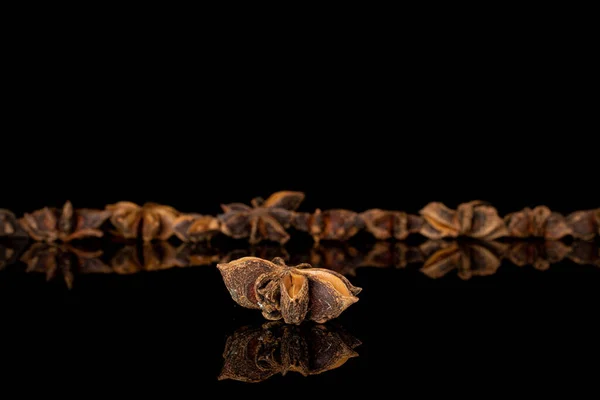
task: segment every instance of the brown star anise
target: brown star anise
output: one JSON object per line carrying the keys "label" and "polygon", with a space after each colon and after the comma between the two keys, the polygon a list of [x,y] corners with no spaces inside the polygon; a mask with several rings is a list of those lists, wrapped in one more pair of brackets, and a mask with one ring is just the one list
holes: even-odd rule
{"label": "brown star anise", "polygon": [[577,211],[567,216],[566,220],[571,230],[571,234],[576,238],[587,240],[593,239],[595,235],[600,235],[600,209],[593,210]]}
{"label": "brown star anise", "polygon": [[394,238],[399,240],[403,240],[407,238],[409,234],[419,232],[423,223],[423,218],[415,215],[411,215],[398,211],[392,211],[377,209],[371,209],[360,214],[361,219],[364,221],[365,228],[378,239],[383,240]]}
{"label": "brown star anise", "polygon": [[211,237],[220,231],[221,224],[219,219],[213,216],[202,215],[198,214],[183,214],[176,219],[173,224],[175,235],[184,242],[196,242],[210,240]]}
{"label": "brown star anise", "polygon": [[172,236],[174,232],[174,221],[181,215],[178,211],[171,207],[152,203],[147,203],[141,206],[131,202],[119,202],[106,207],[112,214],[110,220],[117,230],[116,234],[124,238],[130,239],[140,237],[145,241],[150,241],[156,239],[161,240],[165,240]]}
{"label": "brown star anise", "polygon": [[509,236],[522,238],[525,237],[543,237],[550,240],[559,239],[572,233],[571,229],[568,225],[564,216],[556,212],[552,212],[547,206],[539,206],[532,209],[526,208],[521,211],[506,215],[504,219],[507,227]]}
{"label": "brown star anise", "polygon": [[248,237],[251,244],[255,244],[263,240],[269,240],[285,244],[289,239],[289,235],[285,229],[289,227],[292,221],[294,213],[304,198],[304,192],[282,191],[273,194],[265,200],[261,198],[256,198],[251,201],[252,207],[239,203],[234,203],[221,206],[224,212],[219,217],[221,224],[221,231],[225,234],[236,239]]}
{"label": "brown star anise", "polygon": [[507,230],[503,220],[498,215],[496,209],[484,202],[480,201],[472,201],[472,202],[460,204],[456,211],[448,208],[444,204],[437,202],[430,203],[419,212],[425,220],[421,228],[420,233],[430,239],[439,239],[445,237],[451,237],[466,236],[479,239],[492,240],[507,235]]}
{"label": "brown star anise", "polygon": [[296,213],[293,222],[294,226],[299,230],[308,232],[317,243],[322,240],[333,240],[344,241],[349,239],[355,235],[364,227],[364,223],[359,214],[353,211],[342,209],[334,209],[322,211],[318,209],[313,213]]}
{"label": "brown star anise", "polygon": [[292,326],[277,322],[269,322],[260,327],[247,326],[239,329],[228,338],[223,355],[225,362],[219,380],[230,379],[245,382],[261,382],[278,373],[284,375],[290,371],[298,372],[304,376],[315,375],[341,367],[348,359],[359,356],[357,352],[353,349],[362,343],[339,327],[327,325],[304,324],[300,326]]}
{"label": "brown star anise", "polygon": [[322,323],[339,316],[347,307],[358,301],[357,295],[362,289],[352,285],[346,278],[335,272],[326,269],[312,268],[307,264],[301,264],[295,267],[286,266],[283,260],[276,257],[272,262],[254,257],[246,257],[232,262],[218,265],[226,286],[234,300],[243,307],[262,310],[263,316],[270,320],[277,320],[282,319],[287,323],[299,325],[303,320],[311,320]]}
{"label": "brown star anise", "polygon": [[27,235],[25,231],[21,227],[16,217],[10,210],[0,209],[0,237],[26,237]]}
{"label": "brown star anise", "polygon": [[46,207],[30,214],[26,213],[20,221],[21,225],[31,238],[40,241],[52,242],[59,240],[66,242],[87,237],[103,237],[103,232],[98,228],[110,217],[110,211],[87,209],[74,209],[71,202],[67,201],[61,210]]}

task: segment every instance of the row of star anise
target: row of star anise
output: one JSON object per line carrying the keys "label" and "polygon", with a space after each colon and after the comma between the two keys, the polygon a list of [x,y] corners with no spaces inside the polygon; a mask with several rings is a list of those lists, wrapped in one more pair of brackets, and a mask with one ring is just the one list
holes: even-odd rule
{"label": "row of star anise", "polygon": [[176,235],[180,240],[194,242],[209,239],[218,232],[236,239],[247,238],[252,245],[264,240],[285,243],[290,239],[288,228],[293,227],[298,230],[308,232],[317,242],[321,240],[348,240],[362,230],[368,231],[378,239],[385,240],[391,238],[403,240],[410,234],[420,234],[430,239],[451,238],[463,236],[486,240],[492,240],[502,237],[540,237],[553,240],[567,236],[587,240],[600,234],[600,209],[577,211],[567,216],[551,211],[545,206],[524,209],[501,218],[495,208],[484,202],[476,201],[462,204],[453,210],[438,202],[430,203],[420,211],[420,215],[412,215],[404,212],[373,209],[361,213],[340,209],[322,211],[317,209],[314,213],[295,212],[305,197],[301,192],[284,191],[275,193],[265,200],[258,198],[251,200],[251,206],[239,203],[222,205],[223,213],[217,216],[213,216],[179,212],[172,207],[150,203],[140,206],[130,202],[121,202],[107,206],[105,210],[75,209],[68,201],[62,209],[46,208],[25,215],[19,220],[8,210],[0,210],[0,236],[29,236],[35,240],[51,242],[58,240],[66,242],[76,239],[103,236],[104,226],[114,235],[129,239],[140,238],[146,241],[167,239]]}

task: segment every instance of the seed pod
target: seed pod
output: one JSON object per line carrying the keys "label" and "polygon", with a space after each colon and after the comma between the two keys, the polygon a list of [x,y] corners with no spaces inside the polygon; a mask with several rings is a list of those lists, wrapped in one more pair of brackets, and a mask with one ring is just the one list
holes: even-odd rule
{"label": "seed pod", "polygon": [[31,238],[38,241],[52,242],[59,240],[65,242],[88,237],[102,237],[104,233],[99,228],[111,215],[110,211],[103,210],[83,209],[74,209],[71,202],[67,201],[61,210],[47,207],[43,209],[35,211],[30,214],[26,213],[20,221],[21,225]]}
{"label": "seed pod", "polygon": [[295,267],[286,266],[282,259],[276,258],[272,262],[254,257],[246,257],[229,263],[217,264],[225,283],[234,301],[247,308],[261,309],[265,318],[273,320],[283,319],[286,323],[299,324],[304,320],[311,320],[321,323],[325,322],[340,315],[345,309],[358,300],[356,296],[361,290],[353,285],[344,277],[336,272],[324,269],[312,268],[307,264],[301,264]]}
{"label": "seed pod", "polygon": [[117,230],[115,233],[124,238],[136,238],[141,236],[144,241],[150,241],[155,239],[162,240],[166,240],[174,234],[173,227],[176,218],[181,214],[172,207],[151,203],[146,203],[143,207],[131,202],[120,202],[106,207],[112,214],[110,220]]}

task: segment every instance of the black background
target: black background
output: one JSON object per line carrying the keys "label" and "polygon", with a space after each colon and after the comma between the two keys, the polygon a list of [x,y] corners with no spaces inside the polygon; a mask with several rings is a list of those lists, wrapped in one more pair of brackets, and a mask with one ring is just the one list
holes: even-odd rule
{"label": "black background", "polygon": [[[468,52],[398,62],[378,51],[361,63],[300,60],[296,58],[260,66],[242,54],[236,62],[191,63],[176,53],[166,65],[140,61],[126,52],[110,60],[83,54],[77,64],[61,63],[62,56],[52,51],[41,64],[28,64],[19,73],[7,112],[10,121],[3,133],[1,207],[20,213],[48,205],[59,206],[68,198],[78,207],[100,207],[119,200],[164,202],[186,212],[219,213],[219,203],[242,202],[283,189],[307,192],[301,210],[344,208],[360,211],[371,208],[399,209],[414,213],[430,201],[442,201],[452,207],[475,198],[492,202],[502,214],[542,203],[562,213],[597,207],[597,147],[592,142],[596,113],[589,100],[588,62],[571,54],[571,68],[555,65],[526,51],[505,59],[494,52],[470,59]],[[91,392],[118,390],[119,384],[135,392],[184,391],[197,395],[212,387],[223,393],[263,393],[266,388],[296,392],[356,387],[391,388],[399,392],[500,390],[513,384],[543,382],[593,371],[584,367],[596,352],[599,269],[562,263],[545,272],[505,265],[496,275],[463,282],[453,275],[433,281],[413,269],[361,269],[352,282],[364,288],[360,301],[345,312],[339,322],[363,343],[357,350],[360,356],[338,369],[308,379],[292,374],[255,385],[217,381],[226,337],[243,325],[263,323],[259,314],[233,305],[214,266],[145,273],[133,276],[81,277],[70,292],[58,283],[45,283],[42,276],[3,272],[0,277],[6,361],[24,392],[39,385],[60,390],[78,383]]]}

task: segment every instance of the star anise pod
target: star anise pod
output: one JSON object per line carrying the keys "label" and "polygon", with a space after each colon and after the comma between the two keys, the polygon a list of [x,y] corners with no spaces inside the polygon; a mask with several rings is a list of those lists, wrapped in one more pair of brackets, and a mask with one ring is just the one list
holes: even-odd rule
{"label": "star anise pod", "polygon": [[304,198],[304,192],[281,191],[273,194],[265,200],[261,198],[256,198],[251,201],[252,207],[239,203],[233,203],[221,206],[224,212],[219,217],[221,224],[221,231],[225,234],[236,239],[249,237],[250,244],[255,244],[263,240],[269,240],[285,244],[289,239],[289,234],[285,231],[290,225],[294,215],[293,211],[297,209]]}
{"label": "star anise pod", "polygon": [[0,209],[0,237],[27,237],[27,233],[23,230],[19,222],[16,217],[10,210]]}
{"label": "star anise pod", "polygon": [[354,348],[360,345],[360,341],[346,332],[340,327],[329,325],[304,324],[300,326],[292,326],[277,322],[269,322],[260,327],[247,326],[239,329],[231,336],[227,340],[223,356],[225,360],[219,380],[228,379],[251,383],[261,382],[278,373],[284,375],[290,371],[298,372],[304,376],[315,375],[341,367],[348,359],[359,356]]}
{"label": "star anise pod", "polygon": [[349,239],[355,235],[364,227],[364,223],[359,214],[353,211],[342,209],[335,209],[323,211],[318,209],[313,213],[297,213],[294,217],[293,223],[296,229],[310,233],[317,244],[321,240],[335,240],[344,241]]}
{"label": "star anise pod", "polygon": [[183,214],[176,219],[173,223],[175,235],[184,242],[197,242],[210,240],[211,237],[220,231],[221,224],[218,218],[211,216],[196,214]]}
{"label": "star anise pod", "polygon": [[423,223],[422,217],[414,215],[410,215],[403,212],[395,211],[390,211],[378,209],[371,209],[360,214],[360,218],[363,220],[366,230],[370,232],[376,238],[382,240],[393,238],[400,240],[406,239],[409,234],[419,232]]}
{"label": "star anise pod", "polygon": [[68,242],[72,240],[90,237],[102,237],[104,233],[98,228],[110,217],[110,211],[89,209],[74,209],[71,202],[67,201],[61,210],[46,207],[30,214],[26,213],[20,221],[21,226],[28,233],[30,237],[38,241],[53,242],[57,240]]}
{"label": "star anise pod", "polygon": [[425,220],[420,231],[421,234],[430,239],[438,239],[446,237],[452,237],[465,236],[485,240],[493,240],[499,237],[506,236],[508,232],[503,220],[499,217],[496,209],[484,202],[480,201],[472,201],[472,202],[460,204],[456,211],[448,208],[443,204],[439,202],[434,202],[430,203],[419,212]]}
{"label": "star anise pod", "polygon": [[571,234],[576,238],[580,239],[589,240],[598,234],[600,237],[600,209],[593,210],[589,210],[574,212],[567,216],[566,220],[567,224],[571,230]]}
{"label": "star anise pod", "polygon": [[345,309],[358,300],[357,295],[362,289],[352,285],[345,277],[333,271],[317,268],[312,268],[307,264],[302,264],[295,267],[286,266],[282,259],[276,257],[272,262],[254,257],[246,257],[232,262],[218,265],[226,286],[234,300],[243,307],[262,310],[263,316],[268,319],[275,320],[283,319],[286,323],[299,324],[305,320],[311,320],[322,323],[339,316]]}
{"label": "star anise pod", "polygon": [[552,212],[547,206],[538,206],[533,209],[526,208],[518,212],[507,214],[504,219],[508,230],[509,236],[522,238],[529,237],[541,237],[551,240],[556,240],[573,233],[564,216],[556,212]]}
{"label": "star anise pod", "polygon": [[112,214],[110,220],[116,229],[116,234],[124,238],[130,239],[140,237],[145,241],[150,241],[155,239],[162,240],[167,240],[174,232],[174,223],[180,215],[178,211],[171,207],[152,203],[147,203],[141,206],[131,202],[119,202],[106,207]]}

